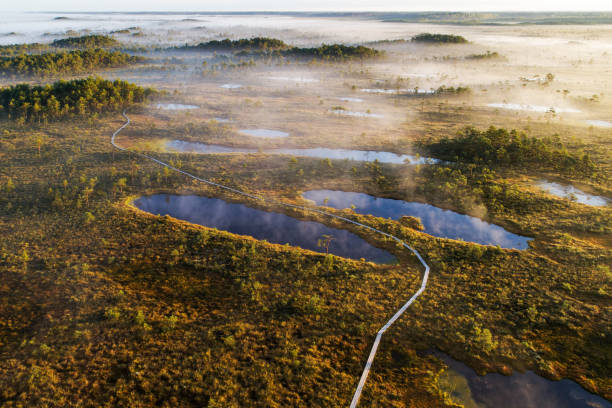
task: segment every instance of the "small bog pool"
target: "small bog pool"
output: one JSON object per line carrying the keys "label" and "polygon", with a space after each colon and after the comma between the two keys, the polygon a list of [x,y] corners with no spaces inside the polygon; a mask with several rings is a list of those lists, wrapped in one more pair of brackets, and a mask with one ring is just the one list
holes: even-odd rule
{"label": "small bog pool", "polygon": [[426,233],[438,237],[456,239],[486,245],[498,245],[503,248],[527,249],[529,238],[514,234],[497,225],[488,223],[478,218],[439,208],[428,204],[376,197],[367,194],[330,190],[312,190],[304,193],[303,197],[314,202],[318,205],[323,205],[339,209],[349,208],[354,205],[354,211],[361,214],[368,214],[384,218],[399,219],[402,215],[411,216],[420,218]]}
{"label": "small bog pool", "polygon": [[585,122],[591,126],[607,128],[612,128],[612,122],[608,121],[600,120],[588,120]]}
{"label": "small bog pool", "polygon": [[[262,151],[269,154],[280,154],[307,157],[327,159],[362,161],[372,162],[376,160],[382,163],[401,164],[435,164],[441,162],[436,159],[404,154],[398,154],[390,152],[354,150],[346,149],[316,148],[280,148],[264,150]],[[226,146],[183,141],[179,140],[173,140],[166,143],[166,149],[174,152],[207,154],[214,153],[253,153],[258,151],[257,149],[245,148],[236,148]]]}
{"label": "small bog pool", "polygon": [[199,107],[195,105],[180,104],[172,103],[160,103],[156,105],[157,109],[166,110],[189,110],[198,109]]}
{"label": "small bog pool", "polygon": [[261,138],[284,138],[289,136],[289,133],[281,131],[267,129],[263,129],[259,128],[260,129],[243,129],[239,130],[240,133],[249,136]]}
{"label": "small bog pool", "polygon": [[358,117],[369,118],[383,118],[384,116],[380,114],[378,114],[367,112],[350,111],[342,109],[333,109],[329,112],[337,115],[346,116]]}
{"label": "small bog pool", "polygon": [[537,185],[543,190],[550,194],[578,202],[584,204],[594,206],[606,206],[610,201],[605,197],[588,194],[570,185],[563,185],[558,183],[541,180]]}
{"label": "small bog pool", "polygon": [[611,408],[612,404],[608,401],[583,389],[580,385],[573,381],[565,379],[558,381],[552,381],[544,378],[530,371],[523,373],[516,372],[510,376],[493,373],[480,376],[471,368],[443,353],[437,351],[432,353],[445,362],[449,369],[440,376],[438,384],[441,389],[449,394],[454,402],[461,404],[467,408]]}
{"label": "small bog pool", "polygon": [[530,111],[533,112],[544,113],[548,112],[563,113],[578,113],[581,111],[571,108],[562,108],[553,106],[535,105],[526,104],[510,103],[491,103],[486,105],[489,107],[512,110]]}
{"label": "small bog pool", "polygon": [[218,229],[241,235],[246,235],[273,243],[280,244],[287,244],[309,250],[325,253],[325,247],[320,246],[327,237],[331,237],[329,244],[329,253],[350,259],[362,259],[378,263],[396,263],[396,258],[388,252],[372,245],[352,232],[329,227],[318,222],[299,220],[281,213],[265,211],[249,207],[243,204],[230,203],[220,199],[191,195],[177,195],[159,194],[161,195],[144,196],[134,200],[133,204],[139,209],[155,215],[167,215],[196,224]]}

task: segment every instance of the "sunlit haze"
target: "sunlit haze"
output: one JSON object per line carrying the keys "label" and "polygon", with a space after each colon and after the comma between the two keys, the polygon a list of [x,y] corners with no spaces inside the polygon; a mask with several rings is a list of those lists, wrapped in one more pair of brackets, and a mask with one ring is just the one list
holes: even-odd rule
{"label": "sunlit haze", "polygon": [[124,1],[120,0],[94,1],[61,0],[50,2],[45,0],[30,0],[17,2],[4,1],[0,2],[0,11],[163,11],[317,11],[321,10],[330,11],[437,11],[441,10],[462,11],[605,11],[612,10],[612,2],[605,0],[588,0],[579,2],[572,0],[541,0],[537,1],[521,0],[497,0],[493,1],[481,0],[458,1],[450,0],[413,1],[393,0],[384,0],[375,2],[364,0],[338,0],[334,1],[318,0],[304,0],[289,2],[277,0],[247,1],[248,0],[208,1],[182,0],[177,1],[155,0],[144,0]]}

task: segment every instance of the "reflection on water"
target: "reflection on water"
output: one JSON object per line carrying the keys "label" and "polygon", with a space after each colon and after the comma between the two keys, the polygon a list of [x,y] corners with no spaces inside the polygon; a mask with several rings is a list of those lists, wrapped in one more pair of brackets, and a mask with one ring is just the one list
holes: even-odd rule
{"label": "reflection on water", "polygon": [[571,185],[563,185],[556,183],[542,180],[537,185],[544,190],[549,193],[556,196],[569,199],[580,203],[595,206],[606,206],[609,201],[606,197],[592,195],[585,193]]}
{"label": "reflection on water", "polygon": [[350,111],[342,109],[333,109],[329,112],[339,115],[346,116],[358,117],[373,118],[383,118],[383,115],[379,114],[370,113],[366,112],[362,112]]}
{"label": "reflection on water", "polygon": [[385,218],[398,219],[402,216],[406,215],[420,218],[426,233],[439,237],[462,240],[487,245],[498,245],[503,248],[527,249],[529,238],[511,233],[499,226],[485,222],[477,218],[438,208],[428,204],[375,197],[368,194],[330,190],[312,190],[304,193],[303,198],[314,201],[318,205],[323,205],[339,209],[349,208],[351,205],[355,205],[354,212],[372,215]]}
{"label": "reflection on water", "polygon": [[612,404],[604,399],[585,390],[578,384],[570,380],[552,381],[544,378],[530,371],[523,373],[515,373],[510,376],[493,373],[482,376],[477,375],[473,369],[443,353],[437,351],[432,353],[445,362],[450,369],[440,376],[439,385],[442,390],[447,392],[455,402],[462,404],[467,408],[582,408],[586,407],[595,408],[611,408]]}
{"label": "reflection on water", "polygon": [[519,110],[536,112],[543,113],[549,112],[562,113],[577,113],[581,111],[575,109],[569,108],[561,108],[552,106],[534,105],[525,104],[507,103],[491,103],[486,105],[489,107],[498,108],[512,110]]}
{"label": "reflection on water", "polygon": [[290,133],[275,130],[265,129],[240,129],[239,132],[246,135],[254,137],[265,138],[281,138],[288,137]]}
{"label": "reflection on water", "polygon": [[272,77],[267,77],[272,80],[285,81],[289,81],[301,83],[312,83],[319,82],[319,80],[317,79],[302,77],[297,77],[277,76],[270,76]]}
{"label": "reflection on water", "polygon": [[406,91],[406,89],[389,89],[375,88],[371,89],[367,88],[365,89],[361,89],[360,92],[371,93],[391,94],[395,94]]}
{"label": "reflection on water", "polygon": [[[279,148],[265,150],[264,152],[270,154],[281,154],[317,158],[328,159],[363,161],[372,162],[376,160],[382,163],[403,164],[435,164],[441,162],[437,159],[407,155],[401,155],[389,152],[351,150],[345,149],[315,148],[303,149]],[[166,143],[166,149],[171,151],[185,153],[200,153],[204,154],[217,153],[252,153],[257,151],[256,149],[244,148],[236,148],[218,145],[188,142],[177,140],[173,140]]]}
{"label": "reflection on water", "polygon": [[237,89],[242,87],[242,85],[240,84],[228,83],[220,86],[221,88],[230,89]]}
{"label": "reflection on water", "polygon": [[612,128],[612,122],[608,121],[600,120],[587,120],[586,123],[592,126],[598,127],[611,128]]}
{"label": "reflection on water", "polygon": [[390,94],[397,94],[401,93],[425,95],[431,95],[435,93],[435,91],[430,89],[421,89],[417,88],[411,89],[407,89],[403,88],[399,89],[394,89],[372,88],[368,88],[364,89],[361,89],[361,92],[369,93]]}
{"label": "reflection on water", "polygon": [[340,97],[339,100],[346,102],[352,102],[359,103],[363,102],[363,99],[359,98],[349,97]]}
{"label": "reflection on water", "polygon": [[333,237],[329,246],[329,253],[348,258],[359,259],[363,258],[369,261],[380,263],[391,263],[396,261],[395,257],[386,251],[373,246],[358,236],[348,231],[332,228],[320,223],[311,221],[302,221],[280,213],[270,212],[252,208],[242,204],[229,203],[220,199],[191,195],[186,196],[163,194],[141,197],[134,201],[134,205],[141,210],[158,215],[169,215],[175,218],[241,235],[248,235],[258,239],[264,239],[272,243],[281,244],[287,244],[319,252],[325,252],[324,248],[317,245],[324,235]]}
{"label": "reflection on water", "polygon": [[156,105],[157,109],[168,110],[187,110],[198,109],[199,107],[195,105],[178,104],[170,103],[166,104],[160,103]]}

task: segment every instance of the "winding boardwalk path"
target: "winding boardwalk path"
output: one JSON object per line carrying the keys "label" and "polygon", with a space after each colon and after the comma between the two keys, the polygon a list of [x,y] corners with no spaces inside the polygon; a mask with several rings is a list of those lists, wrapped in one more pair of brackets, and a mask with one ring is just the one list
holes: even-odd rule
{"label": "winding boardwalk path", "polygon": [[271,203],[288,207],[316,213],[337,219],[362,227],[380,234],[394,240],[413,253],[425,268],[420,288],[393,316],[382,328],[378,331],[351,403],[349,408],[356,408],[372,365],[383,334],[406,310],[426,288],[429,276],[430,268],[421,256],[419,252],[398,238],[385,232],[353,220],[317,209],[270,200],[257,196],[226,186],[196,176],[190,173],[186,172],[146,154],[129,150],[128,149],[118,145],[115,141],[116,136],[131,123],[130,119],[124,110],[122,114],[127,122],[114,132],[111,139],[111,144],[116,148],[122,151],[126,151],[139,156],[150,160],[160,165],[196,180],[237,194],[263,202]]}

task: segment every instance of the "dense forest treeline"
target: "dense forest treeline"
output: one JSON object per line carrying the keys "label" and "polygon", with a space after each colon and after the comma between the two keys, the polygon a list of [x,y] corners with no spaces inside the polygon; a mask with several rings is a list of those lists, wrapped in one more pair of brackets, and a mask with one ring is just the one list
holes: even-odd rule
{"label": "dense forest treeline", "polygon": [[113,38],[106,35],[99,35],[94,34],[78,37],[71,37],[63,39],[59,39],[52,42],[51,45],[55,47],[70,48],[95,48],[114,47],[119,45],[119,42]]}
{"label": "dense forest treeline", "polygon": [[262,50],[285,49],[290,47],[286,43],[281,40],[267,37],[253,37],[255,38],[232,40],[228,39],[218,40],[214,40],[194,45],[187,45],[180,47],[176,47],[179,49],[187,49],[210,50],[216,51],[229,50],[244,50],[248,49],[255,50]]}
{"label": "dense forest treeline", "polygon": [[69,81],[59,81],[51,85],[37,86],[22,84],[0,89],[0,116],[15,120],[19,122],[55,120],[70,116],[82,116],[120,110],[130,105],[144,102],[157,93],[155,90],[138,86],[122,80],[109,81],[98,77],[88,77],[88,78]]}
{"label": "dense forest treeline", "polygon": [[467,43],[468,41],[464,37],[459,35],[439,34],[426,33],[422,33],[415,36],[411,39],[412,42],[431,43],[438,43],[436,44],[449,43],[454,44]]}
{"label": "dense forest treeline", "polygon": [[128,54],[116,51],[108,51],[104,49],[96,49],[94,50],[76,50],[68,52],[49,53],[28,55],[26,54],[10,57],[0,57],[0,76],[24,75],[31,76],[50,76],[60,74],[75,74],[87,72],[103,68],[116,68],[143,62],[145,59],[139,56],[132,56]]}
{"label": "dense forest treeline", "polygon": [[339,44],[324,44],[318,47],[306,48],[294,47],[287,49],[268,51],[250,52],[245,50],[236,55],[243,56],[274,57],[290,57],[304,59],[316,59],[332,61],[343,61],[352,59],[369,58],[380,56],[384,53],[375,49],[363,46],[350,46]]}
{"label": "dense forest treeline", "polygon": [[584,176],[594,176],[597,172],[597,167],[587,154],[571,153],[558,137],[536,138],[516,130],[509,131],[503,128],[491,127],[483,131],[472,127],[467,127],[454,138],[445,137],[437,141],[430,141],[419,144],[434,157],[463,164],[473,164],[493,167],[538,168],[549,168],[568,173],[580,174]]}
{"label": "dense forest treeline", "polygon": [[233,40],[228,39],[220,40],[215,40],[190,46],[186,45],[174,49],[187,50],[233,51],[238,51],[236,55],[243,56],[272,57],[314,58],[325,60],[344,60],[356,58],[365,58],[379,56],[383,52],[364,46],[351,46],[340,44],[323,44],[318,47],[305,48],[301,47],[292,47],[281,40],[265,37],[254,37],[256,38]]}

